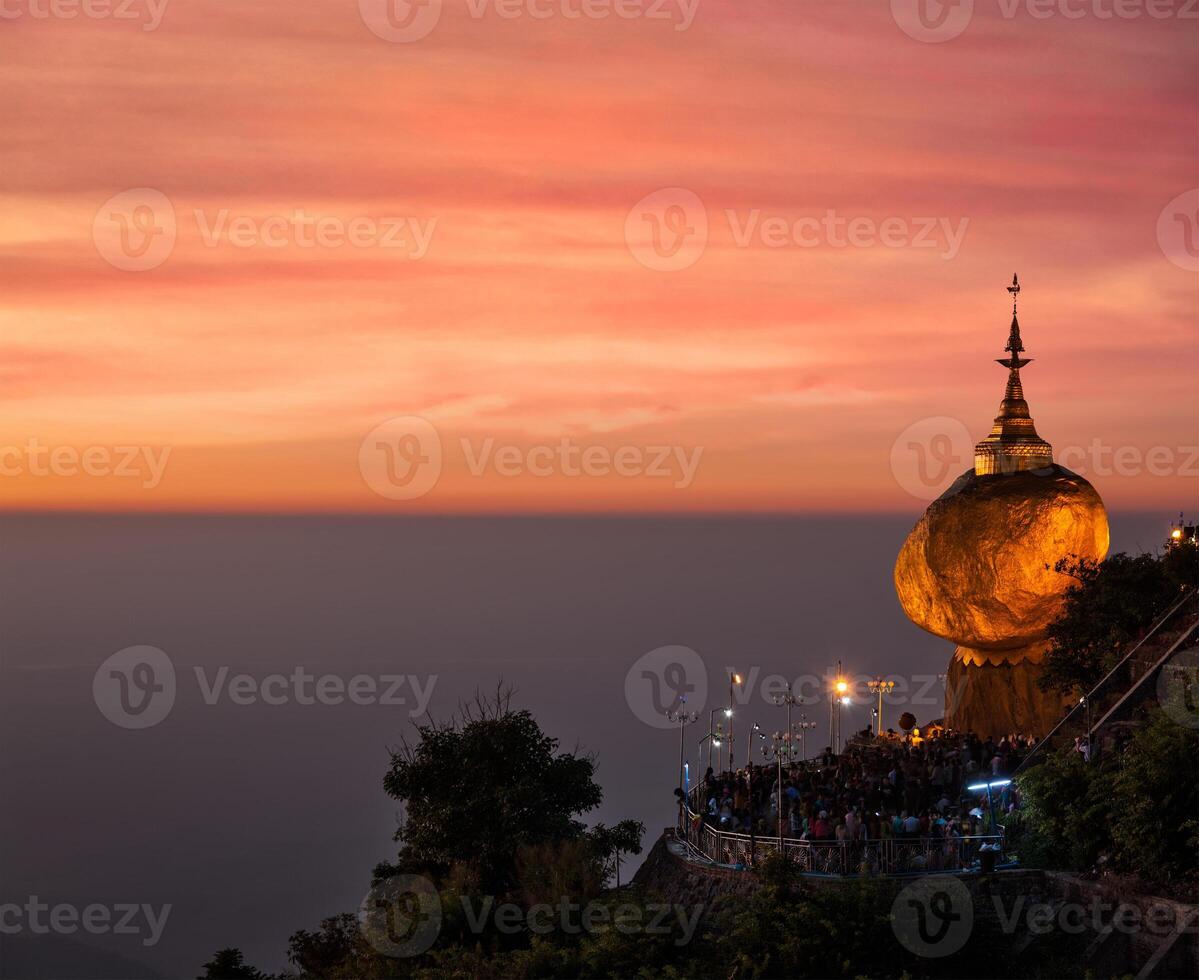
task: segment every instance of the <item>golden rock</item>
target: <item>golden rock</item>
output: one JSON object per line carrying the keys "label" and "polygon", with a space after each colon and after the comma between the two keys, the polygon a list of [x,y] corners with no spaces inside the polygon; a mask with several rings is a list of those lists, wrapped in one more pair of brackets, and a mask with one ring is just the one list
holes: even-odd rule
{"label": "golden rock", "polygon": [[893,574],[898,597],[908,617],[922,629],[958,644],[958,659],[976,664],[1041,660],[1046,629],[1062,611],[1063,595],[1073,580],[1053,569],[1058,560],[1073,555],[1097,560],[1107,554],[1109,531],[1106,511],[1098,494],[1084,478],[1062,467],[1053,464],[1038,469],[989,475],[968,471],[928,508],[902,546]]}
{"label": "golden rock", "polygon": [[1015,731],[1045,735],[1062,714],[1063,696],[1040,690],[1048,627],[1061,613],[1066,592],[1073,580],[1054,568],[1062,558],[1102,559],[1110,543],[1105,508],[1096,490],[1082,477],[1053,463],[1052,446],[1038,435],[1023,389],[1020,371],[1028,365],[1015,306],[1021,288],[1015,275],[1009,287],[1013,306],[1006,355],[997,362],[1009,372],[1005,393],[989,435],[976,445],[974,465],[928,508],[903,545],[893,573],[897,594],[907,616],[926,631],[957,643],[946,677],[945,724],[954,729],[996,735]]}

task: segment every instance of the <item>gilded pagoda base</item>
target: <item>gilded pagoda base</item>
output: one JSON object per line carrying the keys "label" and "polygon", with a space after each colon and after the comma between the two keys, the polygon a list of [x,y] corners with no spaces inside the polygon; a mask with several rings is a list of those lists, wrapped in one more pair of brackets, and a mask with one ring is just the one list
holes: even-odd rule
{"label": "gilded pagoda base", "polygon": [[[983,652],[958,647],[949,665],[946,681],[944,724],[958,731],[972,731],[981,737],[991,736],[998,738],[1013,733],[1043,737],[1053,728],[1071,705],[1068,698],[1041,690],[1037,683],[1045,671],[1041,660],[1044,644],[1035,644],[1026,651],[1005,651],[1005,660],[993,661]],[[1013,656],[1022,652],[1028,654],[1017,661]]]}

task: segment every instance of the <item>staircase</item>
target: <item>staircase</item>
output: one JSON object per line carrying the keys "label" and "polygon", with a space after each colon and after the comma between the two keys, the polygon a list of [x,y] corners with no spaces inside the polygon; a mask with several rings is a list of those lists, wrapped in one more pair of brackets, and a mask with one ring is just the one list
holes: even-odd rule
{"label": "staircase", "polygon": [[1096,751],[1100,744],[1099,737],[1116,722],[1127,716],[1131,708],[1153,694],[1153,686],[1161,668],[1175,653],[1199,642],[1199,587],[1187,587],[1181,596],[1153,625],[1149,631],[1034,748],[1016,769],[1017,775],[1045,757],[1044,752],[1072,743],[1075,738],[1089,736]]}

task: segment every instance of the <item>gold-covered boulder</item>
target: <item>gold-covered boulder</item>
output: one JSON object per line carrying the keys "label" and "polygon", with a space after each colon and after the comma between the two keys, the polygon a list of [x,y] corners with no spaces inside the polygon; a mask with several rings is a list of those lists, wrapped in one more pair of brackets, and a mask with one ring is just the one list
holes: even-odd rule
{"label": "gold-covered boulder", "polygon": [[1107,516],[1100,496],[1084,478],[1057,464],[1033,470],[999,475],[978,475],[973,469],[964,474],[927,509],[903,545],[894,570],[895,588],[906,615],[921,628],[971,651],[969,660],[997,662],[1041,659],[1046,628],[1061,614],[1064,593],[1073,580],[1053,568],[1060,559],[1070,556],[1100,560],[1107,552],[1110,537]]}

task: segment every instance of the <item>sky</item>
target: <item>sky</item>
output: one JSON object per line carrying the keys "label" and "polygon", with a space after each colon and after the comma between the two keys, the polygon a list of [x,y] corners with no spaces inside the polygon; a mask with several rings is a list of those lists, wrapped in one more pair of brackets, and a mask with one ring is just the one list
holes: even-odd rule
{"label": "sky", "polygon": [[1012,272],[1021,273],[1020,318],[1031,364],[1023,381],[1041,435],[1116,508],[1170,512],[1199,506],[1199,444],[1194,313],[1199,274],[1199,12],[1172,0],[725,2],[699,0],[376,0],[288,3],[278,0],[4,0],[0,7],[0,196],[0,507],[8,510],[487,512],[917,511],[963,469],[999,406]]}

